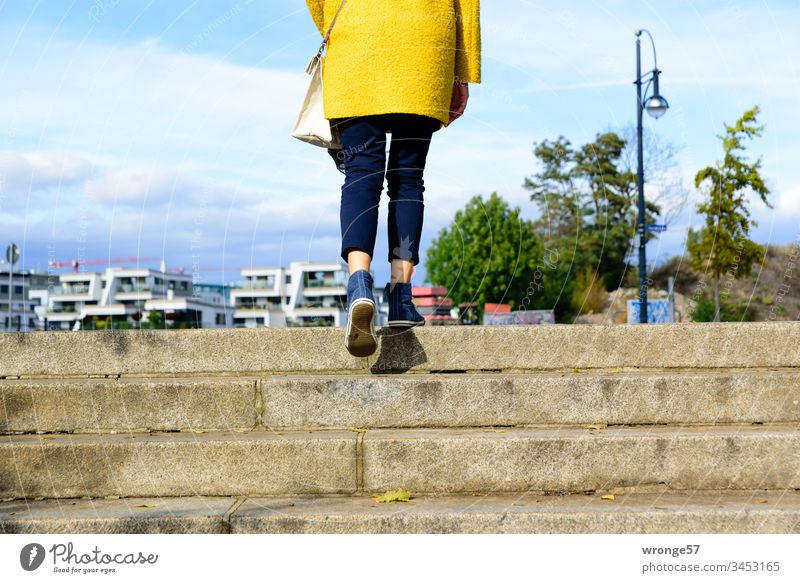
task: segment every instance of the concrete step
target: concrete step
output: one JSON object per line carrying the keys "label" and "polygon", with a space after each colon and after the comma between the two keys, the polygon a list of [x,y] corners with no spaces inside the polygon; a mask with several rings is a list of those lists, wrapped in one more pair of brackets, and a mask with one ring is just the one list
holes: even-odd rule
{"label": "concrete step", "polygon": [[378,503],[366,496],[256,498],[244,499],[213,497],[100,499],[90,500],[79,499],[0,502],[0,533],[52,534],[131,533],[534,533],[574,534],[579,533],[723,533],[800,534],[800,491],[756,491],[620,493],[612,500],[601,499],[602,492],[556,496],[517,494],[414,496],[406,503]]}
{"label": "concrete step", "polygon": [[656,368],[779,367],[800,366],[800,322],[749,322],[745,323],[705,323],[638,326],[585,325],[424,327],[408,330],[379,329],[379,349],[372,357],[361,359],[350,356],[343,347],[343,328],[208,329],[190,330],[47,332],[0,334],[0,377],[79,376],[118,374],[180,374],[294,372],[541,370],[579,368],[651,367]]}
{"label": "concrete step", "polygon": [[378,375],[273,375],[262,377],[126,377],[111,379],[36,379],[0,380],[0,433],[68,432],[83,433],[198,430],[215,431],[246,431],[261,424],[268,429],[516,426],[536,424],[702,424],[800,421],[800,371],[795,369],[698,371],[694,370],[639,372],[591,369],[565,372]]}
{"label": "concrete step", "polygon": [[85,433],[147,431],[214,430],[242,431],[253,429],[258,425],[260,393],[257,379],[228,376],[210,377],[53,379],[0,380],[0,433],[68,432]]}
{"label": "concrete step", "polygon": [[263,379],[263,425],[272,428],[311,427],[358,427],[362,428],[514,426],[537,424],[702,424],[800,421],[800,372],[796,369],[772,370],[663,371],[633,372],[591,369],[584,371],[570,371],[517,374],[355,375],[274,375]]}
{"label": "concrete step", "polygon": [[122,496],[166,496],[272,494],[349,493],[356,489],[356,433],[345,431],[273,433],[263,431],[244,433],[145,433],[82,435],[67,434],[6,436],[0,438],[0,498],[48,498]]}
{"label": "concrete step", "polygon": [[738,424],[711,426],[613,426],[601,429],[543,427],[539,428],[415,430],[370,430],[363,441],[364,490],[383,491],[400,487],[419,492],[582,491],[616,487],[638,487],[664,484],[674,489],[800,489],[800,425],[792,423],[761,425]]}
{"label": "concrete step", "polygon": [[109,435],[13,435],[0,438],[0,498],[61,498],[85,496],[215,496],[381,492],[402,487],[415,492],[577,492],[615,487],[639,488],[662,484],[674,489],[800,489],[800,426],[796,423],[761,424],[733,424],[710,426],[613,426],[605,428],[562,427],[372,430],[363,433],[337,430],[284,432],[123,434]]}

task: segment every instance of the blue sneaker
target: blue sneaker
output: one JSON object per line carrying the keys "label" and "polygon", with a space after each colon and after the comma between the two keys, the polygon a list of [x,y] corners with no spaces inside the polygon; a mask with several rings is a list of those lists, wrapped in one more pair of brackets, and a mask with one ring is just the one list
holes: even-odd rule
{"label": "blue sneaker", "polygon": [[391,327],[405,327],[416,326],[425,324],[425,319],[416,309],[412,301],[412,286],[410,282],[391,282],[386,284],[384,291],[384,296],[385,300],[388,304],[389,311],[387,324]]}
{"label": "blue sneaker", "polygon": [[347,287],[348,307],[348,317],[345,338],[345,346],[351,355],[358,357],[365,357],[374,353],[377,348],[377,339],[374,328],[375,303],[373,296],[373,279],[369,271],[361,269],[356,271],[349,276]]}

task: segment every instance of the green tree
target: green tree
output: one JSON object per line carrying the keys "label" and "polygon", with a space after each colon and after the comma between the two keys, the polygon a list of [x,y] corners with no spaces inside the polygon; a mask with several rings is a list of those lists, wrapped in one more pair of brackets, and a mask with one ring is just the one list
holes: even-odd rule
{"label": "green tree", "polygon": [[[557,249],[565,282],[574,279],[577,273],[597,270],[607,290],[616,289],[622,283],[628,265],[626,260],[636,228],[636,175],[624,165],[626,141],[613,131],[597,134],[595,141],[573,150],[570,141],[561,136],[553,142],[545,140],[535,146],[534,153],[541,165],[539,172],[525,179],[523,186],[531,192],[530,198],[537,206],[541,216],[534,223],[546,250]],[[646,222],[652,222],[661,209],[655,202],[648,202],[646,208]],[[568,304],[572,294],[568,293],[564,297]],[[646,233],[646,239],[652,238],[654,234]]]}
{"label": "green tree", "polygon": [[692,321],[697,322],[726,321],[724,322],[740,321],[754,321],[754,316],[750,306],[746,303],[730,303],[721,301],[719,308],[715,307],[714,302],[704,293],[702,293],[690,311]]}
{"label": "green tree", "polygon": [[745,138],[751,139],[761,135],[764,127],[756,122],[759,109],[757,105],[743,113],[733,126],[725,124],[725,134],[718,136],[723,143],[724,158],[713,166],[705,167],[694,176],[696,188],[706,187],[707,193],[706,199],[697,206],[698,212],[705,215],[705,226],[697,230],[689,229],[687,236],[687,247],[692,268],[710,274],[712,280],[715,321],[720,321],[721,303],[719,285],[723,273],[730,281],[750,275],[754,263],[765,257],[766,249],[749,239],[750,226],[758,224],[751,220],[747,204],[747,196],[750,191],[756,192],[764,203],[771,208],[767,198],[769,192],[759,172],[762,161],[760,157],[750,164],[743,155]]}
{"label": "green tree", "polygon": [[[481,313],[486,302],[508,303],[518,309],[524,297],[529,297],[528,288],[534,280],[537,268],[542,262],[542,248],[531,222],[521,218],[519,207],[512,208],[494,191],[486,201],[481,195],[473,196],[464,209],[458,210],[452,223],[441,231],[428,248],[426,256],[426,281],[446,287],[454,303],[476,302]],[[542,307],[545,301],[541,295],[534,295],[533,301],[525,304],[527,308]]]}
{"label": "green tree", "polygon": [[147,321],[141,323],[141,328],[146,329],[161,329],[165,328],[165,323],[164,312],[156,310],[149,310],[147,317]]}
{"label": "green tree", "polygon": [[[620,286],[628,266],[626,260],[634,234],[637,214],[636,199],[636,177],[633,172],[620,169],[621,157],[625,147],[625,141],[615,133],[609,132],[597,136],[594,142],[584,145],[575,155],[576,170],[586,183],[586,197],[590,206],[589,242],[592,257],[607,290],[613,290]],[[660,208],[651,202],[647,208],[647,222],[653,222]]]}

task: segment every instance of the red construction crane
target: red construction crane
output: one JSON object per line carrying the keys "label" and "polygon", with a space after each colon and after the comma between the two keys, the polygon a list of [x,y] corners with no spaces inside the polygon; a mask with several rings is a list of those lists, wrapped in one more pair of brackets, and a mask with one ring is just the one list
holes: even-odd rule
{"label": "red construction crane", "polygon": [[72,272],[79,272],[80,265],[97,265],[117,263],[141,263],[158,260],[158,257],[128,257],[126,258],[104,258],[84,259],[61,262],[53,260],[49,261],[48,265],[55,268],[72,267]]}

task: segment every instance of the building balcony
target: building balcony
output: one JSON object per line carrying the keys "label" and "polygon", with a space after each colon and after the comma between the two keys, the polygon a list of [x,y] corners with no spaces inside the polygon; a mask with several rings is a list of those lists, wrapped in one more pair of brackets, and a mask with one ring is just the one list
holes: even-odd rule
{"label": "building balcony", "polygon": [[303,295],[306,297],[311,297],[318,298],[316,297],[344,296],[346,299],[347,291],[345,286],[334,286],[330,287],[316,286],[317,287],[305,288],[303,290]]}
{"label": "building balcony", "polygon": [[254,298],[281,297],[281,295],[278,291],[264,288],[265,289],[259,289],[239,288],[231,291],[231,298],[234,303],[237,299]]}
{"label": "building balcony", "polygon": [[[144,292],[163,291],[163,286],[155,286],[144,284],[139,284],[119,283],[117,286],[117,293],[133,293]],[[157,290],[154,288],[156,287],[160,288]]]}
{"label": "building balcony", "polygon": [[304,278],[303,282],[304,288],[330,288],[345,287],[345,282],[344,277],[330,277],[332,278],[314,279]]}
{"label": "building balcony", "polygon": [[272,281],[246,281],[242,289],[249,290],[251,289],[256,290],[276,290],[276,282]]}
{"label": "building balcony", "polygon": [[50,296],[53,302],[70,302],[90,300],[94,298],[87,292],[85,293],[61,293],[53,294]]}
{"label": "building balcony", "polygon": [[55,311],[51,310],[46,312],[45,316],[48,321],[55,322],[70,321],[74,321],[80,318],[80,313],[76,311],[69,311],[63,310]]}

